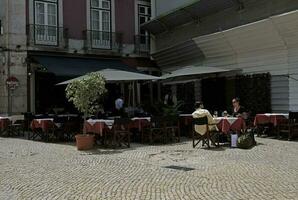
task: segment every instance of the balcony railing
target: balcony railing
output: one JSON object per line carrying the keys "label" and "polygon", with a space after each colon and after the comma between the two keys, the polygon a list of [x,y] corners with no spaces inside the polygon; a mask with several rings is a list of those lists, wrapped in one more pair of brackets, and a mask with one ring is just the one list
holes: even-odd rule
{"label": "balcony railing", "polygon": [[149,56],[150,54],[150,36],[146,35],[135,35],[135,52],[136,54]]}
{"label": "balcony railing", "polygon": [[84,31],[85,39],[85,48],[89,50],[95,49],[108,50],[114,51],[120,53],[122,49],[122,34],[113,32],[98,31],[90,30],[86,30],[88,31]]}
{"label": "balcony railing", "polygon": [[45,46],[62,48],[66,48],[68,43],[67,36],[67,30],[61,27],[54,26],[40,25],[28,25],[27,28],[27,42],[29,46]]}

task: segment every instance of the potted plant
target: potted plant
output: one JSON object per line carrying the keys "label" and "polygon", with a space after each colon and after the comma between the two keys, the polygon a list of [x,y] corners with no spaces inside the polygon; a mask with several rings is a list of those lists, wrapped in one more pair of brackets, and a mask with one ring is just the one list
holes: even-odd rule
{"label": "potted plant", "polygon": [[[84,122],[86,121],[87,115],[93,114],[97,110],[102,107],[101,102],[103,97],[106,92],[105,84],[105,80],[103,76],[98,72],[92,72],[82,77],[81,79],[75,80],[67,85],[66,90],[66,96],[69,102],[72,102],[77,109],[84,114]],[[94,135],[90,135],[86,134],[85,128],[83,128],[83,134],[79,134],[75,136],[76,138],[76,143],[78,150],[84,150],[91,149],[94,144]]]}

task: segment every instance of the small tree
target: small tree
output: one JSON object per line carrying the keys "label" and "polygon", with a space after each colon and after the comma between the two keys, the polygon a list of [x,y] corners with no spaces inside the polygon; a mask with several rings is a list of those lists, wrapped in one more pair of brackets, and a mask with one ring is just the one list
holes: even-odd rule
{"label": "small tree", "polygon": [[85,121],[88,114],[92,114],[100,108],[102,107],[102,106],[100,102],[107,90],[106,91],[105,84],[105,80],[103,76],[98,72],[93,72],[88,74],[81,79],[80,80],[76,80],[68,84],[66,88],[66,96],[69,102],[73,102],[74,106],[81,112],[84,113],[84,121]]}

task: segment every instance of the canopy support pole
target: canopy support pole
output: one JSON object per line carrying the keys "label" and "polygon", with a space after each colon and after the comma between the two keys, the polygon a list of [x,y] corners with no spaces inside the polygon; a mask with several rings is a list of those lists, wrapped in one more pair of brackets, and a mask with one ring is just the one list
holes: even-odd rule
{"label": "canopy support pole", "polygon": [[140,84],[138,81],[137,86],[137,104],[140,105],[141,103],[141,91]]}
{"label": "canopy support pole", "polygon": [[133,91],[132,89],[133,95],[132,94],[133,99],[133,107],[137,106],[136,105],[135,98],[136,97],[135,92],[135,81],[133,81],[132,85],[133,87]]}

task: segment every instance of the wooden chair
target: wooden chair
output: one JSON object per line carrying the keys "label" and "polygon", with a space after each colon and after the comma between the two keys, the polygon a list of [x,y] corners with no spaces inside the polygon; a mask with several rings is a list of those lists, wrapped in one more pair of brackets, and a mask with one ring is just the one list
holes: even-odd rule
{"label": "wooden chair", "polygon": [[273,125],[272,123],[259,123],[255,129],[256,132],[258,137],[263,136],[261,135],[266,135],[268,136],[273,135],[274,130]]}
{"label": "wooden chair", "polygon": [[62,130],[63,128],[63,133],[67,135],[66,136],[67,141],[74,141],[75,139],[75,135],[80,133],[81,131],[81,124],[82,124],[79,119],[70,119],[66,121],[65,122],[63,125]]}
{"label": "wooden chair", "polygon": [[278,134],[280,135],[287,134],[289,140],[294,139],[292,138],[296,135],[298,135],[298,112],[289,112],[289,118],[286,123],[280,124],[278,127]]}
{"label": "wooden chair", "polygon": [[157,141],[164,143],[167,141],[166,123],[164,117],[151,117],[149,127],[143,129],[142,132],[142,142],[143,142],[147,139],[148,139],[150,144],[152,144]]}
{"label": "wooden chair", "polygon": [[18,119],[20,120],[17,120],[9,125],[8,128],[8,134],[11,136],[20,136],[20,135],[24,136],[25,128],[25,120],[24,120]]}
{"label": "wooden chair", "polygon": [[9,129],[8,128],[10,124],[11,123],[9,119],[2,119],[3,127],[0,127],[0,136],[8,136],[9,133],[8,132]]}
{"label": "wooden chair", "polygon": [[167,136],[166,138],[170,141],[175,142],[180,142],[180,125],[179,116],[169,116],[165,118],[165,129]]}
{"label": "wooden chair", "polygon": [[[193,129],[192,133],[193,143],[193,148],[194,148],[201,142],[202,142],[202,146],[207,145],[208,148],[210,148],[210,141],[213,146],[218,146],[218,144],[216,145],[215,141],[211,132],[209,129],[208,119],[207,116],[206,117],[196,118],[193,119]],[[206,133],[203,135],[200,134],[195,131],[195,125],[206,126]]]}
{"label": "wooden chair", "polygon": [[28,133],[28,139],[30,139],[34,140],[38,138],[38,137],[42,140],[44,139],[44,135],[42,129],[40,128],[34,128],[31,130],[32,131]]}
{"label": "wooden chair", "polygon": [[113,134],[115,142],[119,145],[119,147],[123,145],[129,148],[130,148],[130,137],[132,133],[131,134],[130,129],[131,119],[125,118],[116,118],[114,122],[113,129]]}

